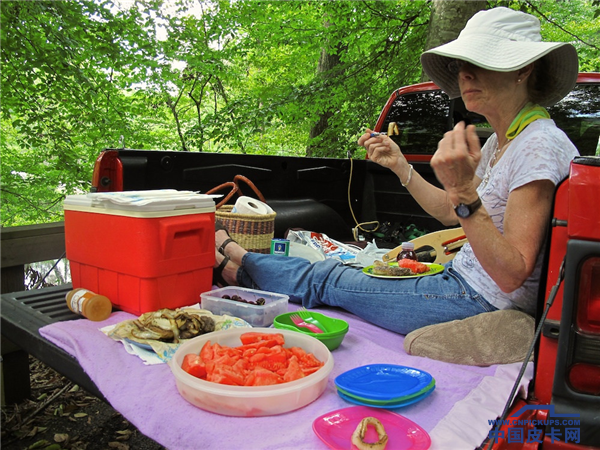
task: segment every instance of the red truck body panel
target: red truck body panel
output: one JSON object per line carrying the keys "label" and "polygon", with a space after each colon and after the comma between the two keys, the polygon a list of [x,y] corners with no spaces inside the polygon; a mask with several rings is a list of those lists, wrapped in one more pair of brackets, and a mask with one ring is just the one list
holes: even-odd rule
{"label": "red truck body panel", "polygon": [[600,199],[600,175],[596,169],[595,171],[593,166],[573,164],[571,168],[568,202],[568,209],[569,213],[568,222],[568,234],[570,239],[579,239],[596,241],[600,240],[600,208],[592,206]]}
{"label": "red truck body panel", "polygon": [[[540,337],[535,377],[534,396],[542,404],[550,404],[558,346],[559,325],[562,311],[563,285],[561,284],[557,293],[554,303],[548,312],[547,319],[548,324],[544,332]],[[566,252],[566,246],[568,239],[567,226],[553,226],[551,230],[547,272],[544,299],[548,299],[551,290],[559,278],[560,268]],[[556,190],[554,209],[552,217],[561,223],[566,223],[568,215],[569,180],[565,180]],[[546,307],[546,301],[543,306]]]}

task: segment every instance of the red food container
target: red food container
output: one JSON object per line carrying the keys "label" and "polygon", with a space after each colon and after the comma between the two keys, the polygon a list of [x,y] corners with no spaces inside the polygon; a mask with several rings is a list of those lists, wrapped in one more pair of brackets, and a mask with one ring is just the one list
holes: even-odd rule
{"label": "red food container", "polygon": [[199,303],[201,293],[212,290],[212,272],[215,259],[214,235],[215,205],[212,197],[187,191],[161,190],[100,193],[67,196],[64,203],[65,223],[66,256],[70,264],[73,288],[85,288],[108,297],[116,308],[138,315],[163,308],[175,308]]}

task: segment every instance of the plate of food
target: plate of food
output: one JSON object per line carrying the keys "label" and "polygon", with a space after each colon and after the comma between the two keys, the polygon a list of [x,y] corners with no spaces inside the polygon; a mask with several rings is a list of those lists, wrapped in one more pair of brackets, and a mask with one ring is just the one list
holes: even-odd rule
{"label": "plate of food", "polygon": [[433,263],[423,263],[411,260],[402,260],[398,262],[391,262],[387,263],[382,261],[376,260],[373,265],[365,267],[362,271],[365,274],[372,277],[391,279],[401,279],[414,278],[438,274],[444,271],[444,265]]}
{"label": "plate of food", "polygon": [[364,406],[355,406],[330,412],[318,417],[313,423],[313,431],[325,444],[334,449],[352,448],[376,450],[386,448],[398,448],[414,450],[424,450],[429,448],[431,444],[430,436],[424,429],[404,416],[384,409],[375,409]]}
{"label": "plate of food", "polygon": [[185,307],[172,310],[167,308],[145,313],[135,319],[126,320],[109,327],[105,327],[102,331],[109,337],[118,341],[123,341],[148,351],[152,351],[164,359],[169,359],[181,343],[204,334],[232,328],[251,328],[250,324],[239,318],[226,315],[215,315],[209,311],[194,307]]}

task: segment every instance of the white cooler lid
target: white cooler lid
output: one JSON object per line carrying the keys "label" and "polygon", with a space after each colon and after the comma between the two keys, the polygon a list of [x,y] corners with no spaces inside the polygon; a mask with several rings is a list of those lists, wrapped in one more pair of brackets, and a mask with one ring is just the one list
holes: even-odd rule
{"label": "white cooler lid", "polygon": [[144,217],[169,215],[202,213],[215,211],[215,204],[214,199],[221,195],[214,195],[200,194],[193,191],[180,191],[172,189],[162,190],[132,191],[97,193],[90,193],[82,195],[68,195],[63,204],[65,210],[83,211],[109,214],[128,215]]}

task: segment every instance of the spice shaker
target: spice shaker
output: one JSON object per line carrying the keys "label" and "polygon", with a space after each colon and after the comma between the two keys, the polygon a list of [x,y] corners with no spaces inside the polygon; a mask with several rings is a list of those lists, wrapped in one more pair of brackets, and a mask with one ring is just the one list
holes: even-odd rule
{"label": "spice shaker", "polygon": [[66,301],[67,305],[71,311],[93,321],[102,321],[108,318],[112,311],[112,302],[105,296],[97,294],[89,290],[82,288],[78,288],[68,292],[66,296]]}

